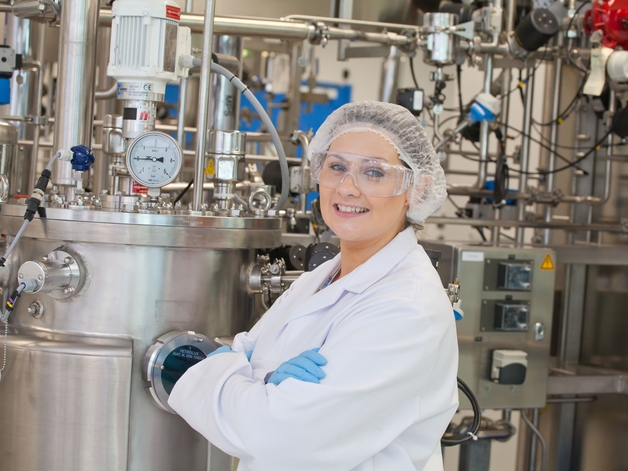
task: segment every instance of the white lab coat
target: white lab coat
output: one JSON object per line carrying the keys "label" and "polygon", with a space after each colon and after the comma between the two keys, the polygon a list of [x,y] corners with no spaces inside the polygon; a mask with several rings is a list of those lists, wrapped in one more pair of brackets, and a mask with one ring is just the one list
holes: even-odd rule
{"label": "white lab coat", "polygon": [[[189,369],[175,385],[168,402],[190,425],[223,451],[240,459],[239,471],[422,471],[436,448],[458,405],[456,380],[458,352],[453,312],[440,280],[427,255],[417,242],[413,230],[409,227],[357,269],[318,292],[319,288],[340,263],[340,255],[311,272],[303,275],[276,302],[252,329],[235,337],[233,347],[235,352],[215,355]],[[323,368],[326,374],[319,385],[288,378],[278,386],[264,383],[263,378],[285,361],[315,346],[329,362]],[[253,351],[250,363],[244,354]]]}

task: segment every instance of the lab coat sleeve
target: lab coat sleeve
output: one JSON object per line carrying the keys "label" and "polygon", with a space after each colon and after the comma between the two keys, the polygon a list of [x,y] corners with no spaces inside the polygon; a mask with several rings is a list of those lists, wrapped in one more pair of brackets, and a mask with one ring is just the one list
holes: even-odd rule
{"label": "lab coat sleeve", "polygon": [[[425,463],[436,446],[455,410],[452,391],[455,387],[456,351],[445,355],[454,363],[452,368],[435,368],[443,345],[449,348],[456,335],[440,325],[435,329],[427,312],[418,312],[416,306],[406,301],[378,303],[371,299],[370,306],[346,318],[333,328],[320,352],[327,358],[326,376],[319,385],[288,379],[277,386],[253,380],[250,368],[241,355],[218,355],[196,365],[181,378],[173,390],[169,403],[190,425],[223,451],[239,458],[253,471],[283,470],[290,471],[350,470],[385,448],[410,426],[417,423],[425,423],[425,431],[418,435],[425,438],[424,455],[413,460]],[[430,388],[429,403],[422,404],[422,394]],[[435,306],[425,306],[425,310],[444,308],[442,304]],[[443,315],[452,316],[449,308]]]}
{"label": "lab coat sleeve", "polygon": [[289,289],[284,292],[273,304],[270,309],[266,312],[252,328],[250,331],[237,334],[234,338],[232,348],[234,351],[246,353],[254,351],[258,339],[260,335],[264,330],[266,324],[280,311],[279,307],[284,303],[286,299],[290,297],[298,283],[303,283],[308,277],[308,273],[304,273],[301,277],[292,284]]}

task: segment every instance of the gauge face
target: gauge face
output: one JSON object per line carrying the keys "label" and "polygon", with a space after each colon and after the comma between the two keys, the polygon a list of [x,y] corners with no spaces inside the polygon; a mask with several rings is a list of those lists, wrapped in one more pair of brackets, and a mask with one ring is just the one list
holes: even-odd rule
{"label": "gauge face", "polygon": [[161,187],[173,181],[177,176],[181,168],[183,157],[181,149],[176,141],[167,134],[156,131],[151,131],[141,135],[134,140],[127,151],[127,165],[132,177],[140,184],[150,188]]}

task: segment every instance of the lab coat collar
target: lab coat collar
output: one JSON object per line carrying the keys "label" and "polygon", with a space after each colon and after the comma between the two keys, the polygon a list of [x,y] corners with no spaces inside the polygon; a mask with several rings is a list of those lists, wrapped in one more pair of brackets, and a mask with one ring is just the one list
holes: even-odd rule
{"label": "lab coat collar", "polygon": [[410,252],[417,246],[417,240],[413,228],[408,228],[400,233],[387,245],[347,276],[341,278],[322,290],[318,290],[325,281],[341,264],[341,254],[323,265],[313,272],[307,282],[291,295],[297,300],[303,300],[302,302],[296,301],[292,308],[292,314],[284,321],[287,323],[304,316],[325,308],[335,303],[345,291],[359,294],[381,279]]}
{"label": "lab coat collar", "polygon": [[375,283],[384,277],[407,255],[417,246],[417,240],[413,227],[408,227],[400,233],[384,247],[364,263],[354,270],[347,278],[346,290],[357,294],[361,293]]}

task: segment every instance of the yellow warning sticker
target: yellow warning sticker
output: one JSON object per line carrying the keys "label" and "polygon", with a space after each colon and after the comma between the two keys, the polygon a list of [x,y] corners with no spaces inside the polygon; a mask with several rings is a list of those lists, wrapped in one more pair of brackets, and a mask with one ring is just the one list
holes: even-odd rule
{"label": "yellow warning sticker", "polygon": [[540,267],[541,270],[554,270],[555,266],[550,255],[551,254],[547,254],[544,259]]}
{"label": "yellow warning sticker", "polygon": [[214,163],[213,159],[210,159],[207,167],[205,168],[204,173],[204,174],[209,175],[215,175],[215,170]]}

